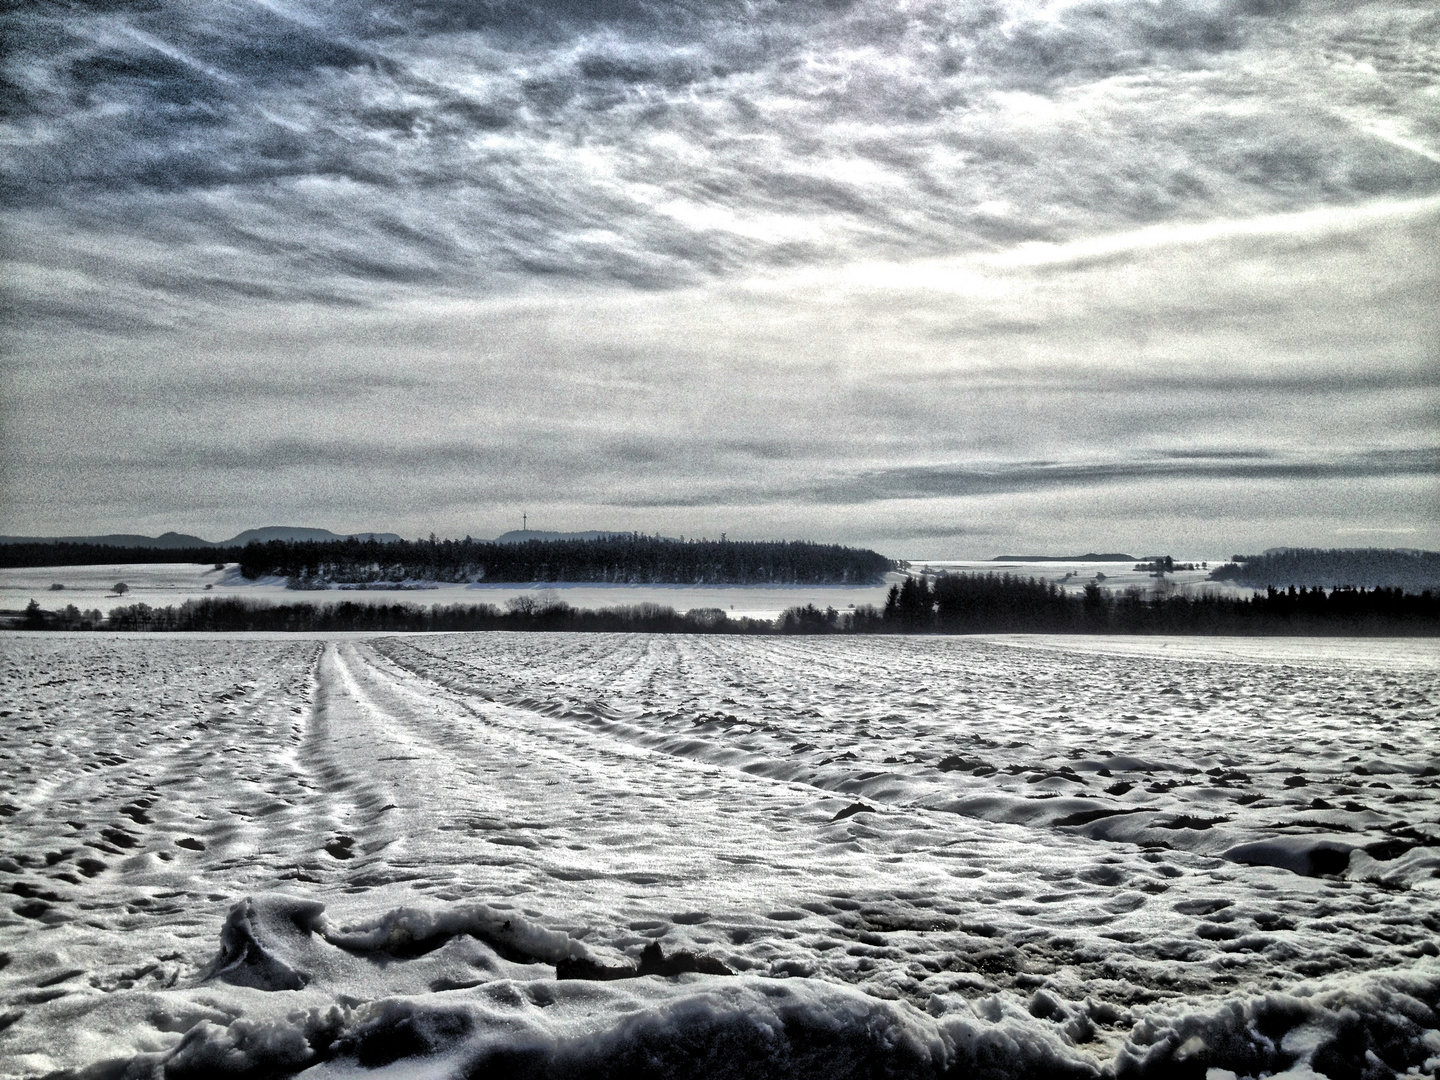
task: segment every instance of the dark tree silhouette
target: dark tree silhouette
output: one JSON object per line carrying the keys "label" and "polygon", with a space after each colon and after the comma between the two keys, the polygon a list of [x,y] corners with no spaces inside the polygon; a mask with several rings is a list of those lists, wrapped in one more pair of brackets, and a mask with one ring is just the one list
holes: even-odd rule
{"label": "dark tree silhouette", "polygon": [[1414,592],[1440,588],[1440,553],[1405,549],[1296,549],[1274,549],[1262,555],[1233,555],[1230,563],[1216,567],[1209,576],[1212,580],[1231,581],[1259,588],[1317,587],[1398,588]]}
{"label": "dark tree silhouette", "polygon": [[805,542],[683,541],[628,533],[588,540],[563,540],[502,544],[471,540],[380,543],[355,539],[322,543],[273,542],[248,545],[239,556],[240,569],[246,577],[283,576],[297,589],[340,583],[377,585],[413,580],[446,581],[653,583],[692,584],[733,583],[796,584],[861,584],[877,582],[894,564],[874,551]]}

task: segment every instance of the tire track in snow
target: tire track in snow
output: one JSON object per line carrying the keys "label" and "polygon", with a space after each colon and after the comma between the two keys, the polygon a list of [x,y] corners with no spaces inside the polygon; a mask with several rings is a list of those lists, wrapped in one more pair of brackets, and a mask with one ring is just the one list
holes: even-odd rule
{"label": "tire track in snow", "polygon": [[[734,740],[712,738],[710,732],[700,730],[699,718],[689,730],[645,727],[641,721],[650,717],[623,706],[614,709],[597,700],[588,704],[558,696],[552,701],[539,700],[533,693],[508,694],[468,682],[452,660],[450,675],[436,670],[440,658],[407,641],[403,656],[393,647],[383,651],[388,660],[413,677],[424,679],[461,695],[461,701],[476,697],[529,715],[521,724],[538,735],[550,729],[552,739],[573,737],[577,723],[624,746],[658,753],[781,785],[799,784],[814,789],[817,797],[864,798],[896,809],[923,810],[926,803],[953,800],[954,788],[945,782],[929,782],[889,770],[854,767],[847,763],[817,765],[813,759],[792,760],[774,753],[779,747],[736,745]],[[622,676],[614,688],[623,694],[626,686],[647,690],[656,680],[659,667],[647,647],[633,665],[612,661]],[[771,657],[797,686],[812,686],[816,683],[815,672],[799,673],[801,653],[794,648],[777,650]],[[720,666],[710,642],[704,641],[698,647],[706,654],[698,659]],[[827,675],[855,674],[835,662],[821,665]],[[431,662],[416,662],[412,658],[418,654]],[[491,710],[491,722],[497,722],[498,714]]]}
{"label": "tire track in snow", "polygon": [[[392,767],[407,755],[397,751],[394,726],[361,687],[354,674],[355,654],[352,644],[329,642],[316,662],[314,699],[298,757],[302,766],[314,776],[325,801],[317,822],[325,827],[312,830],[312,844],[337,864],[380,853],[396,840],[396,832],[388,826],[387,815],[398,807],[399,791],[409,777],[405,770]],[[359,864],[346,877],[356,877]]]}
{"label": "tire track in snow", "polygon": [[[1383,829],[1403,827],[1396,840],[1423,845],[1395,863],[1352,863],[1380,875],[1393,866],[1427,889],[1432,858],[1423,833],[1380,809],[1393,804],[1413,822],[1434,800],[1434,784],[1415,765],[1343,756],[1350,751],[1434,753],[1424,686],[1403,687],[1384,667],[1323,678],[1267,657],[1239,665],[1200,659],[1046,656],[985,640],[747,642],[596,635],[580,643],[560,634],[377,641],[394,664],[443,688],[489,722],[562,745],[629,747],[638,783],[662,784],[676,762],[724,773],[763,818],[767,797],[808,785],[811,816],[801,822],[815,844],[833,844],[882,881],[888,872],[875,862],[927,858],[976,883],[969,892],[999,925],[1106,928],[1106,941],[1124,940],[1126,976],[1146,985],[1167,986],[1175,957],[1204,957],[1232,980],[1244,969],[1281,975],[1382,967],[1413,949],[1424,928],[1352,942],[1308,935],[1304,960],[1287,936],[1342,910],[1402,909],[1405,893],[1354,886],[1283,872],[1284,902],[1273,900],[1272,866],[1250,867],[1214,857],[1231,845],[1278,833],[1305,839],[1328,827],[1352,829],[1353,843],[1389,842]],[[850,817],[851,829],[816,829],[813,814],[831,793],[862,797],[885,813]],[[1301,799],[1290,795],[1291,761],[1318,775]],[[1086,948],[1085,964],[1120,962],[1105,944]],[[1205,943],[1197,947],[1183,923],[1201,911]],[[852,761],[823,760],[847,739],[857,752]],[[957,770],[936,767],[943,754],[972,759]],[[1211,889],[1238,900],[1217,914]],[[1317,798],[1318,786],[1327,798],[1361,796],[1369,806]],[[786,755],[791,736],[816,744]],[[717,707],[738,714],[715,721]],[[665,700],[649,699],[668,682]]]}
{"label": "tire track in snow", "polygon": [[[686,908],[724,910],[721,923],[702,918],[701,937],[681,939],[685,947],[709,947],[722,924],[735,943],[751,942],[768,963],[781,964],[796,921],[809,917],[802,906],[831,891],[848,897],[857,882],[887,880],[906,895],[915,925],[929,925],[948,890],[949,870],[973,854],[1015,841],[1007,826],[960,826],[942,835],[912,814],[893,813],[882,836],[860,817],[831,822],[842,801],[820,791],[681,757],[655,753],[601,730],[577,727],[572,718],[487,699],[473,687],[446,687],[443,675],[422,675],[392,658],[393,642],[375,642],[359,651],[352,672],[364,691],[406,729],[406,737],[445,746],[427,779],[428,817],[450,821],[420,847],[428,870],[447,861],[488,868],[488,894],[512,892],[595,925],[617,949],[676,931]],[[959,836],[971,840],[963,856],[938,865],[916,861],[902,868],[898,851],[920,852]],[[637,922],[632,901],[648,902]],[[757,962],[731,956],[742,968]]]}

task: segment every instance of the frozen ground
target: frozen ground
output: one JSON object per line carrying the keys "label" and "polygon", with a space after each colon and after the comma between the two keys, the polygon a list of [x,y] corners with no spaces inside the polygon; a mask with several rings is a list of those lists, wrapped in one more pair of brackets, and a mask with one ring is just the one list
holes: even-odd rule
{"label": "frozen ground", "polygon": [[0,1075],[211,1076],[227,1071],[316,1076],[795,1076],[1156,1077],[1433,1075],[1440,1066],[1440,707],[1440,651],[1436,642],[910,638],[802,639],[506,634],[328,639],[9,634],[0,637],[0,950]]}

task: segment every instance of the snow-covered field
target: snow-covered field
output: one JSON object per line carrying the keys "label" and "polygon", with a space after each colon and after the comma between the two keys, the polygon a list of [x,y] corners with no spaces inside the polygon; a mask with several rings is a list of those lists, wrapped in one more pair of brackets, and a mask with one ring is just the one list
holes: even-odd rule
{"label": "snow-covered field", "polygon": [[[20,611],[33,598],[49,611],[73,604],[82,611],[142,603],[161,608],[203,598],[236,597],[278,603],[331,603],[343,600],[363,603],[466,604],[490,603],[502,607],[517,595],[542,593],[578,608],[592,609],[650,603],[673,607],[682,613],[692,608],[720,608],[735,618],[775,619],[787,608],[812,604],[842,611],[868,604],[883,608],[889,585],[905,576],[891,573],[883,584],[867,586],[714,585],[710,586],[650,584],[636,585],[580,583],[456,583],[410,582],[399,588],[289,590],[283,577],[247,581],[232,563],[221,569],[193,563],[162,563],[0,569],[0,610]],[[976,561],[913,563],[912,572],[946,570],[965,573],[1006,573],[1055,581],[1073,593],[1094,580],[1097,572],[1106,575],[1101,585],[1118,591],[1137,587],[1149,592],[1212,593],[1247,597],[1255,590],[1224,582],[1207,582],[1208,570],[1177,571],[1160,580],[1128,563],[1005,563]],[[127,593],[118,596],[112,589],[117,582],[125,582]]]}
{"label": "snow-covered field", "polygon": [[1435,642],[1014,638],[753,638],[514,634],[313,638],[11,634],[0,636],[0,952],[0,1075],[259,1076],[775,1076],[1156,1077],[1433,1075],[1440,1066],[1440,646]]}
{"label": "snow-covered field", "polygon": [[[890,583],[871,586],[802,586],[720,585],[715,586],[484,582],[469,584],[411,582],[402,588],[289,590],[283,577],[246,581],[234,563],[221,570],[198,564],[172,563],[30,568],[0,568],[0,610],[20,611],[33,598],[50,611],[71,604],[82,610],[98,609],[105,613],[118,606],[143,602],[153,607],[179,605],[191,599],[235,597],[280,604],[353,602],[387,604],[494,604],[500,607],[517,595],[542,593],[578,608],[592,609],[650,603],[673,607],[682,613],[692,608],[719,607],[735,618],[773,619],[787,608],[809,604],[842,610],[867,604],[883,606]],[[117,581],[127,584],[124,596],[112,592]],[[65,588],[52,591],[52,583]]]}
{"label": "snow-covered field", "polygon": [[1220,562],[1176,558],[1180,568],[1159,577],[1147,570],[1135,569],[1141,562],[1101,563],[1079,561],[999,562],[986,560],[917,562],[912,565],[912,573],[924,570],[971,574],[1009,574],[1025,578],[1036,578],[1054,582],[1070,593],[1077,593],[1093,582],[1118,593],[1137,588],[1148,594],[1214,595],[1248,597],[1258,590],[1229,581],[1209,581],[1209,574]]}

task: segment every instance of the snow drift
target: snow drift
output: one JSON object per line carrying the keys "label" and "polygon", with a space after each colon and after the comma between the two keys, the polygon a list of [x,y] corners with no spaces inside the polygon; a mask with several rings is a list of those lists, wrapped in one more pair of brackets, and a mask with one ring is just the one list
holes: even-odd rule
{"label": "snow drift", "polygon": [[[1225,1000],[1206,1009],[1174,1004],[1137,1011],[1129,1031],[1113,1047],[1097,1037],[1097,1025],[1116,1021],[1117,1007],[1091,998],[1070,1002],[1042,989],[1025,1001],[933,996],[924,1010],[814,979],[722,978],[696,974],[598,983],[505,975],[449,990],[360,1001],[337,991],[379,952],[421,966],[439,947],[416,953],[414,945],[468,936],[499,937],[508,949],[545,964],[588,953],[582,942],[482,905],[391,911],[361,926],[335,928],[318,902],[280,895],[243,899],[226,921],[212,978],[258,989],[277,999],[274,1006],[225,1024],[202,1019],[172,1050],[109,1064],[110,1075],[175,1079],[223,1074],[331,1076],[405,1061],[408,1077],[665,1078],[684,1076],[806,1078],[868,1077],[1091,1078],[1205,1077],[1214,1068],[1252,1077],[1305,1067],[1332,1078],[1391,1076],[1411,1069],[1431,1075],[1440,1063],[1440,970],[1398,972]],[[384,984],[384,964],[369,977]]]}

